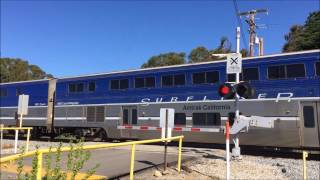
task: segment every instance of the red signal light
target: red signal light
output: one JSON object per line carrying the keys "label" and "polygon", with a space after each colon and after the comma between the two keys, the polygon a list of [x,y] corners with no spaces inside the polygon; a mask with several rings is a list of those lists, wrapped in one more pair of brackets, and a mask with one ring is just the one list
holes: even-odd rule
{"label": "red signal light", "polygon": [[228,87],[224,86],[222,86],[220,90],[221,94],[225,94],[224,95],[229,93],[230,91],[230,89]]}
{"label": "red signal light", "polygon": [[235,91],[232,85],[228,83],[224,83],[226,84],[221,85],[218,90],[219,95],[225,99],[229,99],[234,98],[235,92]]}

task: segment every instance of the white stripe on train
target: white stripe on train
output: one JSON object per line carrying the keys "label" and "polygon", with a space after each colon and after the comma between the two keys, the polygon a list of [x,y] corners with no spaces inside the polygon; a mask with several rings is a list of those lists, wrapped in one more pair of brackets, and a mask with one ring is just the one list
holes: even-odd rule
{"label": "white stripe on train", "polygon": [[[277,120],[282,121],[294,121],[299,120],[299,117],[279,117],[273,116],[271,117],[264,117],[264,118]],[[55,117],[56,120],[86,120],[86,117]],[[27,120],[45,120],[48,118],[44,117],[25,117],[22,119]],[[160,117],[138,117],[138,120],[160,120]],[[121,117],[105,117],[105,120],[121,120]],[[13,117],[0,117],[0,119],[7,120],[12,120],[15,118]],[[221,117],[221,120],[227,121],[228,117]],[[192,119],[192,117],[186,117],[186,120],[191,121]]]}
{"label": "white stripe on train", "polygon": [[[175,127],[174,126],[173,131],[182,131],[199,132],[221,132],[221,128],[205,128],[187,127]],[[160,131],[161,129],[160,127],[148,126],[136,126],[128,125],[124,125],[122,126],[117,126],[117,129],[124,130],[155,130]]]}

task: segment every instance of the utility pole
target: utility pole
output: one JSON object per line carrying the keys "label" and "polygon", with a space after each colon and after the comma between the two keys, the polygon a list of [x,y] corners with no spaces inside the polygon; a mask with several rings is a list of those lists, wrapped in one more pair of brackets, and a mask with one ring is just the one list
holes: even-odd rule
{"label": "utility pole", "polygon": [[257,26],[255,22],[255,15],[258,13],[265,13],[269,12],[265,9],[259,9],[257,10],[251,10],[246,12],[242,12],[238,14],[241,18],[241,16],[245,16],[247,17],[246,21],[249,26],[250,42],[249,41],[250,50],[249,52],[250,56],[254,56],[254,43],[256,34],[256,30]]}
{"label": "utility pole", "polygon": [[259,38],[259,56],[263,56],[264,54],[264,45],[263,38]]}

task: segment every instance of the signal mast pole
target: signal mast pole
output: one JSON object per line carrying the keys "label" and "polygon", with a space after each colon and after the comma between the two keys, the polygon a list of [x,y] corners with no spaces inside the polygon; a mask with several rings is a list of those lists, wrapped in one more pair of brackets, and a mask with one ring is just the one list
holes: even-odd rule
{"label": "signal mast pole", "polygon": [[257,26],[255,22],[255,15],[258,13],[267,13],[267,10],[265,9],[259,9],[257,10],[253,10],[245,12],[244,12],[237,14],[241,17],[242,16],[246,16],[249,18],[245,20],[249,26],[250,42],[249,41],[250,51],[250,55],[251,57],[254,56],[254,44],[256,32],[256,28]]}
{"label": "signal mast pole", "polygon": [[[236,135],[235,139],[234,137],[234,142],[235,146],[232,150],[232,155],[236,158],[241,159],[240,154],[239,139],[238,135]],[[235,93],[235,103],[236,109],[235,114],[235,118],[237,121],[240,117],[239,108],[239,97],[238,93]],[[237,43],[236,49],[236,53],[239,54],[240,52],[240,27],[237,27],[236,30],[236,45]],[[240,73],[236,73],[236,84],[239,84],[240,82]]]}

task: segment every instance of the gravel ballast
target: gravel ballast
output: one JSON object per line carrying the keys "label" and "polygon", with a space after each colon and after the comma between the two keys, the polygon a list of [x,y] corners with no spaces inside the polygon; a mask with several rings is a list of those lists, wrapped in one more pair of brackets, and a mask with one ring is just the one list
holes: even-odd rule
{"label": "gravel ballast", "polygon": [[[136,174],[134,179],[147,179],[151,177],[154,179],[193,179],[226,179],[226,169],[225,152],[224,150],[197,148],[184,148],[184,154],[193,155],[197,156],[196,160],[188,161],[183,164],[181,173],[179,174],[174,166],[169,169],[169,174],[158,177],[153,176],[155,170],[162,171],[162,167],[150,169]],[[260,156],[242,155],[242,160],[231,160],[231,179],[296,179],[298,180],[303,179],[303,159],[280,158],[266,157]],[[320,179],[319,171],[320,171],[320,160],[307,160],[307,179],[316,180]],[[126,179],[129,177],[125,177],[122,179]]]}

